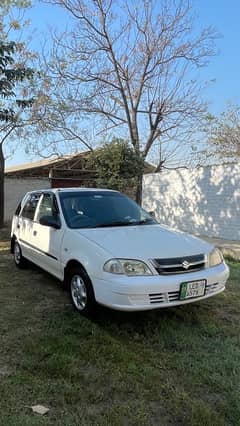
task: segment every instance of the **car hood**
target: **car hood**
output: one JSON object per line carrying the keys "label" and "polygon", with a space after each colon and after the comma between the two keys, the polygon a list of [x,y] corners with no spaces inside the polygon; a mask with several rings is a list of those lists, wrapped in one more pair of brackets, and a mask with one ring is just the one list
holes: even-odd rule
{"label": "car hood", "polygon": [[213,247],[208,243],[190,235],[158,224],[154,225],[145,225],[103,228],[91,229],[81,229],[77,231],[86,238],[101,247],[114,257],[123,258],[131,258],[140,259],[159,258],[174,257],[191,255],[205,253],[209,253]]}

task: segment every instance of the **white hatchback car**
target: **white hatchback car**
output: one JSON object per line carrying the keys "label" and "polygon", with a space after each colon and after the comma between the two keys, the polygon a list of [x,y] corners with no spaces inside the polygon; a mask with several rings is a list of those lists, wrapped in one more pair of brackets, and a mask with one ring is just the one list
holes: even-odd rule
{"label": "white hatchback car", "polygon": [[223,291],[230,272],[220,251],[208,243],[194,237],[159,224],[152,216],[123,194],[113,190],[70,188],[34,191],[27,193],[19,205],[13,218],[11,236],[11,248],[16,265],[22,269],[28,259],[67,284],[75,308],[84,314],[93,311],[96,302],[114,309],[126,311],[140,311],[186,304],[207,298]]}

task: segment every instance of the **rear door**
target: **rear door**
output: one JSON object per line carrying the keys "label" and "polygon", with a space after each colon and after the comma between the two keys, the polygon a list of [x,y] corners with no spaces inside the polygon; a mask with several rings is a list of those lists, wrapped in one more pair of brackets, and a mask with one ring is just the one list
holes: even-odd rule
{"label": "rear door", "polygon": [[34,218],[36,210],[41,194],[41,192],[35,192],[33,193],[29,193],[24,200],[23,204],[22,209],[17,220],[15,224],[16,231],[16,235],[19,243],[21,247],[23,256],[30,260],[34,262],[35,256],[34,256],[33,233]]}

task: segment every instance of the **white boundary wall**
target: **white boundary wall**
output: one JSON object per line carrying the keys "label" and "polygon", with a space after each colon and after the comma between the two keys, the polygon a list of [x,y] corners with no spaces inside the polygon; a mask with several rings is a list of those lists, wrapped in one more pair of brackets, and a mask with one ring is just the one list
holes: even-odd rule
{"label": "white boundary wall", "polygon": [[4,218],[5,222],[6,221],[10,220],[16,209],[18,204],[26,192],[35,190],[36,189],[42,189],[46,188],[46,189],[50,187],[50,182],[48,178],[44,179],[35,178],[11,178],[5,177],[4,187],[5,195]]}
{"label": "white boundary wall", "polygon": [[143,181],[143,207],[149,211],[153,210],[161,223],[195,234],[212,237],[217,237],[225,239],[240,240],[240,163],[226,165],[203,167],[192,170],[180,169],[172,171],[165,171],[161,173],[145,175]]}

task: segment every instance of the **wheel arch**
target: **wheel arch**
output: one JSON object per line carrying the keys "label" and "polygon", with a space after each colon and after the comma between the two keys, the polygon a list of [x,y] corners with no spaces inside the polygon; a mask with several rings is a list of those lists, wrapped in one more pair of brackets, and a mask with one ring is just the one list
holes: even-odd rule
{"label": "wheel arch", "polygon": [[17,239],[15,235],[13,233],[13,237],[12,235],[10,245],[10,251],[12,255],[14,252],[14,246],[15,242]]}
{"label": "wheel arch", "polygon": [[74,259],[72,259],[68,261],[64,269],[64,278],[63,285],[66,291],[67,290],[69,289],[68,274],[73,268],[80,268],[85,275],[86,273],[86,278],[88,279],[90,286],[92,294],[93,300],[94,305],[96,302],[95,292],[94,287],[92,283],[92,281],[86,269],[81,262],[78,261]]}
{"label": "wheel arch", "polygon": [[90,278],[85,268],[82,263],[74,259],[72,259],[68,261],[64,269],[64,282],[66,282],[67,274],[72,268],[80,267],[88,276],[90,280]]}

